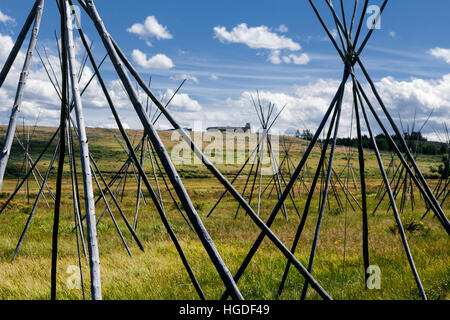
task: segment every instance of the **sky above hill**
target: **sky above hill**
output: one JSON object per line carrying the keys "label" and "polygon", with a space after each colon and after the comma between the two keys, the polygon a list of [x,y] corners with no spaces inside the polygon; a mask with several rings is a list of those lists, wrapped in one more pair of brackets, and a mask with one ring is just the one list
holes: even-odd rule
{"label": "sky above hill", "polygon": [[[274,128],[280,132],[316,128],[338,87],[343,73],[343,63],[307,1],[238,1],[234,0],[220,1],[114,1],[96,0],[97,8],[109,32],[146,80],[151,76],[151,86],[157,96],[164,102],[168,101],[181,82],[188,79],[169,106],[175,118],[185,127],[204,128],[217,125],[244,125],[247,121],[257,128],[259,122],[252,104],[257,90],[263,103],[275,103],[279,111],[286,104]],[[404,1],[390,0],[382,16],[380,29],[376,29],[361,57],[395,120],[406,128],[415,122],[419,128],[432,111],[431,119],[424,129],[424,135],[435,138],[436,132],[443,132],[443,122],[450,124],[450,46],[448,13],[450,9],[450,2],[439,0],[424,1],[416,0]],[[33,125],[37,117],[41,125],[54,125],[58,123],[60,106],[54,89],[48,79],[39,57],[35,54],[21,112],[26,124]],[[4,63],[34,1],[28,0],[1,0],[0,5],[0,67]],[[60,34],[58,10],[54,1],[46,1],[37,49],[47,65],[51,64],[60,78],[58,53],[54,33]],[[93,81],[82,98],[88,126],[116,127],[98,82]],[[139,121],[120,83],[108,58],[101,69],[124,122],[129,128],[140,128]],[[0,123],[7,125],[27,44],[27,39],[15,65],[0,92]],[[98,63],[105,56],[106,52],[91,20],[82,12],[81,25],[93,44],[93,51]],[[351,121],[351,90],[344,98],[340,136],[349,136]],[[329,10],[323,1],[316,1],[317,7],[332,32],[336,37],[336,28]],[[81,80],[81,88],[92,76],[92,68],[88,62]],[[80,40],[76,39],[78,65],[81,65],[84,52]],[[368,32],[367,23],[374,12],[364,13],[362,37]],[[347,18],[352,15],[353,1],[345,1]],[[157,124],[158,129],[168,128],[169,124],[162,118]],[[369,4],[381,6],[382,0],[372,0]],[[358,18],[361,14],[363,1],[359,1]],[[366,83],[362,74],[358,73],[361,83]],[[142,102],[147,103],[141,92]],[[333,2],[337,9],[339,1]]]}

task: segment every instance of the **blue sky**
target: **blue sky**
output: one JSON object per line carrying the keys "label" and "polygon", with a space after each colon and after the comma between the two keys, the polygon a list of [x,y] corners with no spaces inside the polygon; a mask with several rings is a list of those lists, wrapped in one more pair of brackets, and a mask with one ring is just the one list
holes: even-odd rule
{"label": "blue sky", "polygon": [[[338,85],[343,69],[340,59],[307,1],[171,1],[114,1],[96,0],[96,5],[109,31],[145,78],[152,76],[152,88],[164,101],[185,77],[189,78],[172,110],[182,125],[193,127],[195,120],[203,120],[202,127],[219,124],[244,124],[249,121],[256,125],[257,119],[249,98],[258,89],[266,100],[276,103],[279,108],[288,105],[279,122],[278,129],[309,127],[314,130]],[[428,135],[442,128],[442,122],[449,122],[450,92],[450,53],[449,22],[450,2],[439,0],[424,1],[414,0],[407,1],[391,0],[382,17],[380,30],[376,30],[362,56],[367,68],[379,86],[394,117],[401,116],[406,123],[416,111],[418,119],[423,120],[434,109],[434,114],[426,131]],[[3,41],[14,40],[34,1],[3,0],[0,4],[0,12],[13,20],[0,21],[0,31]],[[59,23],[55,1],[47,1],[39,37],[38,50],[46,45],[51,55],[57,55],[53,33]],[[25,108],[23,114],[30,123],[36,115],[33,109],[49,110],[48,116],[41,116],[44,124],[56,123],[58,104],[46,103],[48,97],[37,98],[30,93],[29,100],[36,101]],[[107,105],[100,102],[91,103],[87,96],[85,105],[89,126],[113,126],[112,118],[105,119]],[[14,95],[14,86],[11,82],[0,89],[0,112],[2,125],[7,123],[11,100]],[[105,53],[92,22],[83,14],[82,23],[85,32],[94,43],[94,51],[98,61]],[[131,107],[123,101],[119,103],[124,120],[131,128],[139,125]],[[112,65],[108,62],[102,69],[112,91],[121,91],[114,74]],[[155,28],[139,34],[129,29],[136,24],[143,24],[149,16]],[[314,1],[326,21],[333,30],[331,16],[323,1]],[[284,44],[278,50],[271,41],[252,39],[255,34],[263,36],[271,35]],[[346,14],[351,15],[353,1],[346,0]],[[34,72],[42,73],[40,62],[36,58]],[[343,123],[342,135],[350,124],[349,120]],[[145,55],[140,60],[136,58],[136,50]],[[168,124],[161,120],[158,127],[163,128]],[[370,4],[381,5],[382,1],[374,0]],[[123,99],[122,92],[117,92],[117,99]],[[13,72],[20,72],[19,63]],[[368,31],[364,22],[363,35]],[[432,54],[430,49],[442,49]],[[5,62],[0,51],[0,63]],[[79,60],[83,56],[80,47]],[[149,60],[158,55],[160,59]],[[42,82],[46,78],[37,76]],[[342,115],[349,118],[348,112]]]}

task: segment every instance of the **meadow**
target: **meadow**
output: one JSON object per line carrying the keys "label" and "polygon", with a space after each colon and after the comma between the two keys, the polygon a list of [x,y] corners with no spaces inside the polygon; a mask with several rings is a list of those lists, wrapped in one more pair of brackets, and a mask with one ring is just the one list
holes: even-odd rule
{"label": "meadow", "polygon": [[[334,299],[420,299],[419,294],[396,228],[394,216],[386,200],[373,215],[372,210],[378,202],[376,195],[382,181],[373,151],[365,150],[367,184],[370,262],[381,269],[381,289],[366,290],[362,254],[362,217],[359,209],[338,210],[335,197],[330,196],[323,221],[312,274]],[[98,226],[103,299],[199,299],[145,188],[142,189],[147,203],[142,203],[136,231],[145,248],[144,253],[139,249],[113,206],[113,211],[134,257],[128,255],[110,217],[106,214]],[[13,253],[38,191],[34,181],[30,179],[30,201],[25,201],[23,190],[19,192],[11,206],[0,215],[0,299],[50,299],[50,271],[53,212],[52,202],[46,192],[50,207],[41,201],[16,261],[11,263]],[[235,220],[237,202],[228,194],[210,217],[206,216],[225,188],[201,165],[178,165],[178,170],[197,210],[231,273],[236,272],[260,231],[242,209]],[[415,204],[414,211],[409,205],[401,215],[415,263],[429,299],[450,299],[449,237],[432,213],[420,223],[420,218],[427,208],[414,187]],[[302,276],[292,267],[282,296],[276,294],[287,260],[269,240],[265,239],[238,285],[245,299],[299,299],[304,281]],[[166,213],[207,298],[219,299],[224,290],[224,286],[196,235],[188,226],[169,197],[165,189],[163,195]],[[71,266],[78,266],[78,259],[72,201],[72,190],[68,163],[65,167],[62,207],[59,235],[57,299],[82,299],[82,291],[67,286]],[[118,132],[106,129],[88,129],[90,151],[108,180],[121,167],[127,157],[114,137]],[[320,192],[315,192],[309,216],[296,255],[303,265],[307,265],[318,214]],[[272,229],[289,249],[300,221],[291,203],[287,201],[288,220],[279,212]],[[0,195],[0,204],[4,202],[15,187],[24,157],[19,145],[15,143],[8,171],[8,175]],[[133,221],[135,210],[137,183],[131,173],[120,202],[129,221]],[[432,188],[438,182],[432,172],[441,160],[441,156],[428,156],[418,155],[416,160]],[[30,153],[35,159],[55,128],[38,127],[31,140]],[[263,196],[261,204],[261,218],[266,221],[277,200],[275,191],[271,196]],[[297,164],[308,142],[288,137],[294,140],[290,152],[293,162]],[[347,164],[347,148],[338,146],[334,166],[336,172],[341,172]],[[231,180],[241,166],[237,164],[218,164],[218,168]],[[89,270],[87,261],[83,258],[82,267],[86,298],[89,298]],[[172,131],[161,131],[160,135],[169,151],[176,144],[171,139]],[[312,173],[320,153],[317,147],[307,163]],[[51,157],[50,151],[37,166],[44,174]],[[241,191],[246,181],[247,168],[234,185]],[[136,143],[143,136],[141,131],[129,130],[128,134]],[[304,193],[295,202],[301,213],[308,195]],[[357,200],[361,200],[361,193],[350,182],[349,186]],[[56,167],[50,176],[49,185],[55,190]],[[358,174],[357,150],[353,150],[352,163]],[[105,205],[100,201],[96,209],[97,217],[104,211]],[[386,168],[391,160],[390,153],[382,153]],[[310,287],[307,299],[320,299]],[[312,176],[304,176],[307,187],[311,184]],[[5,126],[0,128],[0,141],[4,138]],[[448,200],[443,209],[447,213],[450,206]],[[263,182],[268,183],[271,177],[265,176]],[[346,205],[345,198],[341,195],[342,202]]]}

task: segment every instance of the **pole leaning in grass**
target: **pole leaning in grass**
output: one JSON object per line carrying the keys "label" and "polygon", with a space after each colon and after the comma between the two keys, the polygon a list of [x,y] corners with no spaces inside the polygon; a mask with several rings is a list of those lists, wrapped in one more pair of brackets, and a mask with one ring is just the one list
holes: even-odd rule
{"label": "pole leaning in grass", "polygon": [[[58,130],[60,138],[60,149],[57,169],[56,186],[56,196],[55,201],[53,222],[52,235],[51,269],[50,279],[51,283],[50,292],[52,301],[56,299],[57,272],[58,250],[58,242],[59,222],[61,205],[62,189],[62,179],[64,168],[66,147],[65,136],[66,132],[67,116],[68,86],[68,78],[67,51],[65,46],[62,46],[61,51],[61,101],[60,122],[60,126]],[[66,34],[66,24],[65,13],[63,10],[60,15],[61,42],[65,44]],[[59,0],[61,7],[64,0]]]}
{"label": "pole leaning in grass", "polygon": [[85,203],[87,219],[87,234],[89,257],[91,280],[91,292],[93,300],[101,300],[102,296],[100,272],[100,267],[99,252],[97,240],[97,235],[95,211],[95,206],[91,168],[89,154],[89,150],[82,104],[78,83],[75,60],[75,56],[73,36],[72,11],[67,1],[65,0],[63,4],[63,9],[66,13],[66,30],[67,34],[66,41],[66,46],[68,51],[69,69],[69,75],[75,107],[79,136],[81,164],[83,176],[85,199]]}
{"label": "pole leaning in grass", "polygon": [[[45,0],[39,0],[35,9],[35,21],[27,52],[26,56],[20,77],[12,110],[4,144],[0,157],[0,190],[1,192],[4,177],[12,146],[16,129],[18,116],[19,114],[23,96],[30,67],[39,32]],[[20,48],[20,46],[15,46],[10,54],[13,54],[14,58]],[[7,61],[7,64],[2,72],[5,71],[5,78],[6,76],[6,71],[9,71],[8,63],[14,63],[14,59]],[[25,28],[21,31],[25,32]],[[31,16],[31,13],[27,23]],[[21,42],[19,41],[15,43]]]}

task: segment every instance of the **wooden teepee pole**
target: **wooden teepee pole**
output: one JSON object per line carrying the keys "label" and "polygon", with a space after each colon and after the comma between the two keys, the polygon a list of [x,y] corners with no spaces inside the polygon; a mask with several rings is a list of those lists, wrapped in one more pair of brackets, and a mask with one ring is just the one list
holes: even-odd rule
{"label": "wooden teepee pole", "polygon": [[36,1],[28,16],[26,21],[20,32],[12,49],[0,73],[0,87],[2,86],[13,64],[30,28],[36,16],[36,9],[41,0],[36,0]]}
{"label": "wooden teepee pole", "polygon": [[[67,75],[67,52],[65,46],[62,46],[62,54],[61,52],[62,59],[61,63],[62,79],[61,104],[60,121],[59,133],[60,135],[60,146],[56,184],[56,194],[54,212],[54,216],[52,236],[52,247],[51,270],[51,300],[56,300],[56,280],[57,264],[58,242],[58,235],[62,188],[62,178],[64,166],[66,147],[65,141],[67,117]],[[63,11],[61,14],[61,31],[62,37],[61,41],[64,43],[66,35],[65,28],[65,15]],[[60,0],[61,4],[62,0]]]}
{"label": "wooden teepee pole", "polygon": [[[17,119],[19,114],[25,87],[33,54],[37,41],[45,0],[40,0],[37,3],[35,21],[26,56],[20,77],[12,110],[4,144],[3,149],[0,155],[0,192],[1,190],[4,176],[9,158],[17,124]],[[19,50],[20,46],[16,49]],[[17,48],[15,46],[13,50]],[[8,68],[4,70],[9,70]]]}
{"label": "wooden teepee pole", "polygon": [[91,276],[91,292],[93,300],[101,300],[102,298],[100,271],[99,251],[97,241],[97,236],[95,210],[95,203],[93,189],[92,175],[90,163],[88,142],[85,125],[82,103],[78,83],[73,36],[72,15],[71,8],[66,0],[64,0],[62,9],[65,13],[66,35],[66,43],[64,44],[67,48],[69,65],[69,75],[71,83],[73,99],[75,105],[76,117],[79,134],[81,164],[83,176],[86,212],[88,249],[89,253],[90,272]]}

